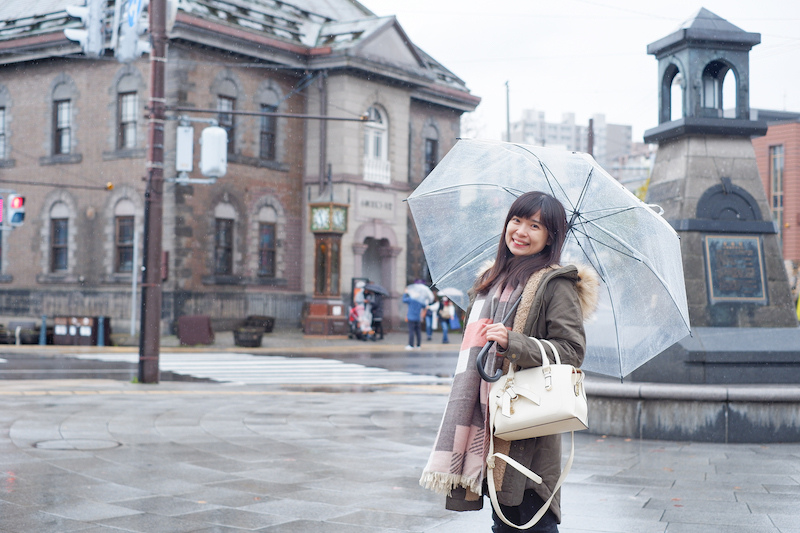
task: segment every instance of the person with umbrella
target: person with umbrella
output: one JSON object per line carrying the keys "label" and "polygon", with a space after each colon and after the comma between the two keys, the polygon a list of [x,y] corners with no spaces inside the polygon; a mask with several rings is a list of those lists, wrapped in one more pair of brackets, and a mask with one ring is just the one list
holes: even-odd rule
{"label": "person with umbrella", "polygon": [[408,304],[407,316],[408,330],[409,334],[408,339],[408,344],[405,348],[406,350],[421,349],[421,322],[427,309],[427,304],[433,300],[432,292],[425,286],[421,280],[416,280],[414,284],[407,286],[402,297],[402,302]]}
{"label": "person with umbrella", "polygon": [[[494,262],[479,274],[471,291],[462,344],[450,396],[433,450],[420,480],[422,486],[447,495],[447,509],[461,511],[481,509],[490,433],[487,401],[490,384],[482,380],[475,363],[486,341],[494,341],[485,370],[491,375],[501,368],[504,374],[512,363],[522,368],[541,366],[544,356],[554,361],[553,354],[541,352],[532,337],[548,340],[558,347],[562,362],[579,368],[584,358],[586,343],[583,321],[595,308],[598,296],[598,280],[591,269],[580,270],[574,265],[561,267],[559,263],[568,225],[563,205],[553,196],[535,191],[522,194],[511,206],[507,214]],[[511,442],[494,439],[495,450],[505,454],[541,476],[543,482],[538,485],[498,459],[492,472],[502,513],[515,524],[525,524],[542,508],[551,496],[561,472],[561,434]],[[562,517],[558,491],[541,519],[526,531],[557,532]],[[494,511],[492,531],[496,533],[518,530],[507,525]]]}
{"label": "person with umbrella", "polygon": [[442,341],[443,345],[449,343],[448,333],[451,319],[455,316],[455,309],[453,304],[447,296],[442,296],[437,311],[437,317],[443,333]]}

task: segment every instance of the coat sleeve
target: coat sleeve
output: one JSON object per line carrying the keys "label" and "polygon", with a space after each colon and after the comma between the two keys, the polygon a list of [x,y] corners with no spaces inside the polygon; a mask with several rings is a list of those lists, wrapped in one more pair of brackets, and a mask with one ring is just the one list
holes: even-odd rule
{"label": "coat sleeve", "polygon": [[[534,321],[533,331],[521,332],[509,331],[509,344],[506,350],[498,353],[522,368],[540,366],[542,362],[542,355],[536,343],[528,337],[532,336],[552,342],[558,350],[561,362],[578,367],[583,363],[586,345],[582,313],[577,291],[572,281],[557,277],[548,284],[542,303],[542,308],[538,320]],[[550,361],[554,363],[555,359],[549,348],[545,345]],[[537,311],[532,309],[532,314]]]}

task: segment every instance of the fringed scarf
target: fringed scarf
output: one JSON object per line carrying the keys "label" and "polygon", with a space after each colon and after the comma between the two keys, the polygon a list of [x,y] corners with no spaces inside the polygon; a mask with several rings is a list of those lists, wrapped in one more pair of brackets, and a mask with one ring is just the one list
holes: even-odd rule
{"label": "fringed scarf", "polygon": [[[523,287],[493,288],[486,297],[478,297],[474,302],[466,323],[450,395],[433,450],[420,480],[423,487],[445,495],[450,495],[452,490],[461,487],[467,489],[467,500],[477,500],[481,495],[489,442],[487,402],[490,384],[482,380],[476,368],[477,356],[487,341],[481,329],[484,324],[501,322],[514,302],[520,297]],[[486,373],[494,375],[498,364],[494,346],[486,359]]]}
{"label": "fringed scarf", "polygon": [[[466,500],[473,501],[481,497],[490,437],[487,401],[491,384],[482,380],[476,368],[477,356],[487,341],[481,331],[483,324],[501,322],[506,316],[510,308],[522,295],[524,290],[531,300],[544,274],[550,267],[536,272],[525,285],[514,288],[498,286],[490,290],[487,296],[476,298],[466,322],[457,365],[449,398],[434,446],[420,481],[423,487],[449,497],[454,489],[466,488]],[[506,321],[506,326],[514,325],[513,330],[522,331],[532,301],[522,301],[517,311]],[[503,373],[508,372],[508,364],[505,359],[498,359],[494,345],[486,358],[485,372],[491,375],[495,374],[499,364],[503,364]],[[496,486],[501,487],[506,464],[502,461],[497,463],[494,472]],[[495,438],[495,450],[507,454],[511,444]]]}

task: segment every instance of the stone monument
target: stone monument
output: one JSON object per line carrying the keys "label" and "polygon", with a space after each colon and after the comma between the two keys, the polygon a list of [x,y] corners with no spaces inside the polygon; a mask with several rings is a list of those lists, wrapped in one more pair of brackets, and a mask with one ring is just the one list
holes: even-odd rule
{"label": "stone monument", "polygon": [[[772,220],[772,212],[759,176],[751,137],[766,134],[766,122],[750,120],[749,93],[749,50],[760,42],[760,34],[746,32],[704,8],[673,33],[649,45],[647,51],[658,59],[659,93],[659,125],[645,132],[644,141],[659,144],[646,201],[664,208],[664,216],[680,235],[692,334],[633,373],[632,380],[683,383],[797,383],[800,379],[800,333],[781,252],[780,229]],[[735,84],[735,111],[725,116],[723,105],[723,82]],[[679,84],[682,102],[672,102],[673,88]],[[671,121],[673,106],[680,106],[680,117]]]}

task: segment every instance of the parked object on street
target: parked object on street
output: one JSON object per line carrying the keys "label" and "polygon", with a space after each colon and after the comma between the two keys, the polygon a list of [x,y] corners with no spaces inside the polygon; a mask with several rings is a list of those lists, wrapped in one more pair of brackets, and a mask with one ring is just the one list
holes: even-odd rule
{"label": "parked object on street", "polygon": [[188,315],[179,317],[177,325],[177,335],[181,345],[186,346],[213,344],[214,340],[214,333],[211,324],[210,316],[206,315]]}
{"label": "parked object on street", "polygon": [[[111,317],[56,316],[52,319],[54,324],[53,331],[53,343],[57,345],[66,345],[97,346],[101,338],[104,344],[110,342],[111,322]],[[36,332],[36,340],[30,344],[38,344],[39,334],[40,333]]]}
{"label": "parked object on street", "polygon": [[[621,378],[690,333],[679,239],[675,231],[653,208],[643,203],[604,171],[589,155],[557,149],[498,142],[461,139],[408,199],[435,286],[456,287],[466,294],[483,265],[493,258],[503,229],[495,214],[508,208],[518,196],[531,189],[548,192],[561,201],[567,212],[569,226],[561,263],[589,264],[601,277],[599,308],[593,319],[586,324],[587,354],[583,369]],[[467,303],[466,296],[453,300],[463,309]],[[443,205],[458,206],[444,210]]]}
{"label": "parked object on street", "polygon": [[234,345],[242,347],[260,347],[262,343],[263,335],[272,332],[274,325],[274,317],[256,315],[252,315],[247,317],[242,325],[234,329],[233,333],[234,337]]}

